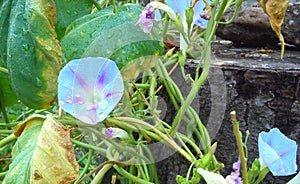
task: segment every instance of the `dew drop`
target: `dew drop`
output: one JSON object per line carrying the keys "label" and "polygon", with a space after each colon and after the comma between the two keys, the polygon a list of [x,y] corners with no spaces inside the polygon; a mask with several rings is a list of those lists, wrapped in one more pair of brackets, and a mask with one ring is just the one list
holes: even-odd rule
{"label": "dew drop", "polygon": [[36,80],[36,86],[38,87],[42,87],[42,80],[41,82],[40,78],[37,77]]}
{"label": "dew drop", "polygon": [[29,44],[24,44],[23,43],[22,48],[24,51],[28,51],[30,48]]}
{"label": "dew drop", "polygon": [[84,32],[81,31],[80,33],[80,37],[82,37],[82,39],[85,35]]}
{"label": "dew drop", "polygon": [[107,114],[103,112],[101,113],[100,113],[98,117],[100,118],[98,119],[105,119],[107,115],[105,115]]}
{"label": "dew drop", "polygon": [[107,108],[108,104],[109,103],[105,100],[103,100],[99,103],[99,107],[101,110],[105,110]]}

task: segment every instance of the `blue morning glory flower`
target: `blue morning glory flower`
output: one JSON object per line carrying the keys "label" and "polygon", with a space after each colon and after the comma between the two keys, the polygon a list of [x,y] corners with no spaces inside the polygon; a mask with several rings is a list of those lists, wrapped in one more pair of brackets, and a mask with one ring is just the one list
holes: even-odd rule
{"label": "blue morning glory flower", "polygon": [[[187,21],[186,20],[185,9],[191,5],[192,0],[166,0],[165,3],[172,8],[175,13],[179,14],[183,22]],[[203,15],[203,10],[205,7],[205,5],[203,1],[201,0],[197,2],[193,8],[194,12],[192,27],[195,24],[202,28],[206,28],[207,26],[207,19],[204,19],[203,16],[201,18],[201,12]]]}
{"label": "blue morning glory flower", "polygon": [[72,60],[61,70],[58,79],[58,101],[63,110],[70,114],[81,121],[90,124],[96,124],[104,120],[114,108],[120,100],[123,94],[124,87],[122,78],[119,70],[114,62],[108,59],[99,57],[87,58]]}
{"label": "blue morning glory flower", "polygon": [[296,161],[297,147],[296,142],[288,138],[283,134],[282,134],[278,128],[274,128],[267,132],[260,132],[258,140],[259,153],[260,157],[259,159],[262,167],[268,167],[274,176],[285,176],[295,174],[297,169]]}

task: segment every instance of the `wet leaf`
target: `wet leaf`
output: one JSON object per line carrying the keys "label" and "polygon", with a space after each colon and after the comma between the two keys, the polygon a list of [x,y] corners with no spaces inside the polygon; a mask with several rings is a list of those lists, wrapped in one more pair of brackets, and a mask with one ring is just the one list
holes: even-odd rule
{"label": "wet leaf", "polygon": [[9,74],[5,72],[0,70],[0,104],[1,104],[6,107],[14,104],[19,100],[12,89],[9,77]]}
{"label": "wet leaf", "polygon": [[56,5],[57,19],[56,31],[59,39],[63,37],[65,33],[66,28],[75,20],[85,15],[89,14],[92,10],[92,6],[93,4],[91,0],[57,0],[55,1]]}
{"label": "wet leaf", "polygon": [[281,59],[283,58],[284,52],[284,39],[281,33],[281,26],[283,23],[284,18],[287,7],[290,0],[259,0],[259,3],[260,5],[263,9],[265,13],[269,16],[271,25],[272,28],[277,35],[281,43]]}
{"label": "wet leaf", "polygon": [[7,46],[7,67],[9,71],[12,87],[19,99],[28,107],[36,109],[49,109],[53,104],[57,94],[57,78],[61,65],[61,49],[58,41],[56,38],[55,26],[56,18],[55,4],[53,0],[21,0],[23,1],[13,0],[9,25],[8,41]]}
{"label": "wet leaf", "polygon": [[58,81],[58,101],[63,110],[67,112],[83,122],[90,124],[95,124],[104,120],[114,108],[120,100],[123,94],[124,87],[122,78],[119,70],[114,62],[105,58],[95,57],[97,58],[86,58],[74,60],[70,62],[61,70]]}
{"label": "wet leaf", "polygon": [[[101,11],[85,16],[80,19],[78,19],[67,28],[66,35],[61,41],[65,62],[66,63],[73,59],[77,59],[85,57],[104,57],[115,61],[122,74],[124,80],[135,77],[141,70],[148,69],[154,66],[158,58],[163,52],[163,40],[161,35],[157,34],[145,34],[136,23],[142,10],[141,5],[125,5],[120,7],[116,13],[113,13],[110,7]],[[115,21],[107,21],[112,19]]]}
{"label": "wet leaf", "polygon": [[6,69],[6,65],[7,51],[6,52],[7,46],[8,28],[10,13],[11,12],[12,0],[2,0],[2,2],[0,4],[0,44],[0,67],[5,67]]}
{"label": "wet leaf", "polygon": [[42,184],[59,183],[71,183],[79,176],[78,169],[78,165],[76,161],[74,152],[70,137],[69,129],[66,128],[52,117],[51,115],[47,115],[46,119],[38,114],[27,119],[15,129],[15,133],[18,137],[17,141],[13,149],[12,154],[13,161],[10,166],[9,170],[4,179],[3,184],[19,184],[21,180],[24,183],[30,183],[34,184],[38,183]]}

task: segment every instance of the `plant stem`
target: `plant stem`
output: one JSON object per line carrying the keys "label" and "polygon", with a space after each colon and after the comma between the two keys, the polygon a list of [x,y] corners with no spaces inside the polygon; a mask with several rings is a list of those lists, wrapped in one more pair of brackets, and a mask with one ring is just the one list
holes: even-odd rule
{"label": "plant stem", "polygon": [[1,172],[0,174],[0,178],[4,178],[7,172],[6,170],[5,172]]}
{"label": "plant stem", "polygon": [[106,164],[106,166],[105,164],[101,170],[100,170],[92,181],[91,184],[96,184],[101,183],[102,180],[104,176],[109,169],[111,169],[114,164]]}
{"label": "plant stem", "polygon": [[178,146],[174,140],[169,138],[168,136],[161,132],[153,126],[141,120],[128,117],[118,117],[116,119],[130,123],[131,123],[144,126],[145,127],[149,128],[154,132],[160,136],[168,145],[177,151],[185,157],[188,161],[192,162],[194,161],[192,157],[184,150],[180,147]]}
{"label": "plant stem", "polygon": [[120,167],[117,165],[112,166],[117,170],[117,172],[129,179],[135,182],[142,184],[152,184],[154,183],[150,182],[144,180],[129,173],[121,167]]}
{"label": "plant stem", "polygon": [[16,136],[14,134],[10,134],[10,135],[6,137],[0,141],[0,148],[11,142],[16,139]]}
{"label": "plant stem", "polygon": [[84,176],[90,166],[92,159],[93,154],[93,150],[91,149],[90,148],[88,155],[87,161],[79,177],[74,184],[77,184],[80,179]]}
{"label": "plant stem", "polygon": [[[185,101],[184,101],[175,118],[172,126],[169,133],[171,136],[176,132],[179,125],[185,113],[194,99],[202,85],[205,81],[208,75],[209,70],[210,66],[210,55],[211,54],[205,54],[206,57],[204,67],[199,78],[194,81],[191,91],[188,95]],[[210,47],[210,45],[209,43],[209,49]],[[210,53],[210,49],[209,50],[208,48],[209,52]]]}
{"label": "plant stem", "polygon": [[91,0],[94,6],[99,10],[101,10],[101,6],[99,4],[96,0]]}
{"label": "plant stem", "polygon": [[1,67],[0,68],[0,72],[2,72],[6,74],[8,74],[8,72],[9,74],[8,69]]}
{"label": "plant stem", "polygon": [[98,151],[102,153],[106,153],[106,150],[102,148],[88,144],[78,141],[74,139],[71,139],[71,142],[80,146],[83,147],[93,150]]}
{"label": "plant stem", "polygon": [[237,112],[233,111],[230,113],[231,117],[233,126],[233,129],[236,140],[237,145],[240,158],[241,162],[242,172],[243,184],[248,184],[247,166],[247,159],[245,158],[245,154],[244,152],[242,138],[239,129],[239,123],[237,121],[236,117],[236,113]]}

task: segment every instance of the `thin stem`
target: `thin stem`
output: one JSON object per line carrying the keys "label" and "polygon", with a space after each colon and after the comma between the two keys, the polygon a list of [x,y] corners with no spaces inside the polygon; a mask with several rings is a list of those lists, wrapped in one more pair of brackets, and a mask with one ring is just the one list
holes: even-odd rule
{"label": "thin stem", "polygon": [[149,182],[133,175],[128,172],[121,167],[117,166],[119,165],[115,165],[113,166],[116,171],[117,169],[117,172],[129,179],[135,182],[142,184],[154,184],[151,182]]}
{"label": "thin stem", "polygon": [[77,184],[80,179],[84,176],[90,166],[92,159],[93,154],[93,150],[91,150],[93,149],[89,150],[87,161],[79,177],[76,181],[75,184]]}
{"label": "thin stem", "polygon": [[15,140],[16,138],[17,137],[13,134],[10,134],[10,135],[6,137],[0,141],[0,148],[1,148],[7,144]]}
{"label": "thin stem", "polygon": [[100,170],[92,181],[91,184],[96,184],[101,183],[102,180],[104,176],[107,172],[108,171],[111,169],[114,164],[107,164],[103,166],[101,170]]}
{"label": "thin stem", "polygon": [[4,178],[7,172],[6,170],[5,172],[1,172],[0,174],[0,178]]}
{"label": "thin stem", "polygon": [[1,67],[0,68],[0,72],[2,72],[6,74],[9,74],[8,69]]}
{"label": "thin stem", "polygon": [[236,140],[237,145],[240,158],[241,162],[242,172],[243,184],[248,184],[247,166],[247,158],[246,160],[244,151],[243,147],[243,144],[241,136],[239,129],[239,123],[237,121],[236,117],[236,113],[237,112],[233,111],[230,113],[231,117],[233,126],[233,129]]}
{"label": "thin stem", "polygon": [[267,167],[266,167],[262,169],[259,174],[258,178],[255,182],[254,184],[260,184],[261,182],[269,172],[269,168]]}
{"label": "thin stem", "polygon": [[72,143],[80,146],[83,147],[93,150],[98,151],[102,153],[106,153],[106,150],[102,148],[88,144],[78,141],[74,139],[71,139],[71,141]]}
{"label": "thin stem", "polygon": [[101,7],[99,3],[95,0],[91,0],[94,6],[99,10],[101,10]]}
{"label": "thin stem", "polygon": [[169,137],[158,130],[153,126],[141,120],[128,117],[118,117],[116,119],[130,123],[131,123],[144,126],[145,127],[149,128],[154,132],[160,136],[169,146],[176,150],[185,157],[188,161],[192,162],[194,161],[192,157],[184,150],[175,143],[173,139],[170,139]]}
{"label": "thin stem", "polygon": [[[195,81],[193,84],[191,91],[188,95],[185,101],[184,101],[175,118],[172,126],[170,130],[170,135],[173,135],[177,130],[184,115],[187,110],[197,94],[202,85],[205,81],[208,75],[209,70],[210,66],[210,54],[205,54],[206,58],[205,57],[205,62],[203,70],[200,75],[199,79],[195,80]],[[208,49],[210,52],[210,45],[209,43]]]}

